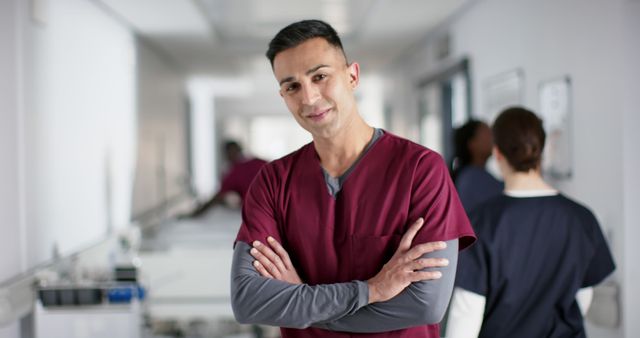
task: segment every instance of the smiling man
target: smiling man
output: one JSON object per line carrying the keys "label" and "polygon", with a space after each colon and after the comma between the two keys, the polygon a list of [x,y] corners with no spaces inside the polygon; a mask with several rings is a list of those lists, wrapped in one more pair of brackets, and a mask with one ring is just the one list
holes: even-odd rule
{"label": "smiling man", "polygon": [[359,64],[348,61],[337,33],[331,26],[319,20],[306,20],[286,26],[271,41],[267,54],[286,105],[301,127],[311,134],[313,141],[294,152],[263,167],[250,188],[243,206],[243,222],[235,243],[231,282],[232,307],[238,322],[281,326],[283,337],[350,337],[350,333],[365,333],[371,337],[438,337],[438,325],[447,307],[455,277],[458,250],[470,245],[475,238],[442,159],[437,153],[380,129],[372,128],[360,117],[354,93],[359,83]]}

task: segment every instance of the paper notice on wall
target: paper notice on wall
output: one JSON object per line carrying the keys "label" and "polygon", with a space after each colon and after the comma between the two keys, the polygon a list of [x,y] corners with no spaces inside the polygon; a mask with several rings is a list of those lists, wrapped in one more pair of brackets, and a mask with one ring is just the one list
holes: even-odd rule
{"label": "paper notice on wall", "polygon": [[545,149],[543,156],[543,173],[556,179],[566,179],[571,177],[572,173],[571,123],[571,95],[570,80],[567,76],[558,79],[541,83],[539,90],[540,109],[539,114],[543,121],[545,130],[547,135]]}

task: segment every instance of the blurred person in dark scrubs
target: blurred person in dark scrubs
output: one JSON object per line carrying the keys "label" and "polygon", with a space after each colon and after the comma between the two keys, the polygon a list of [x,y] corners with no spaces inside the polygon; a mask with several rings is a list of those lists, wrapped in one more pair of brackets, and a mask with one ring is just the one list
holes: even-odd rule
{"label": "blurred person in dark scrubs", "polygon": [[455,152],[455,157],[452,166],[452,176],[462,203],[466,211],[468,212],[483,202],[501,194],[505,185],[486,170],[486,164],[492,153],[493,141],[491,130],[488,125],[483,122],[476,120],[470,120],[463,125],[455,130],[454,136]]}
{"label": "blurred person in dark scrubs", "polygon": [[546,137],[541,120],[531,111],[518,107],[505,110],[497,118],[492,128],[496,145],[493,151],[505,181],[505,193],[471,210],[469,217],[479,239],[474,246],[460,254],[457,278],[447,325],[447,338],[489,337],[493,338],[510,337],[529,338],[586,337],[582,318],[589,305],[593,286],[599,283],[614,271],[615,265],[610,251],[597,220],[589,209],[564,195],[544,181],[541,174],[541,160]]}

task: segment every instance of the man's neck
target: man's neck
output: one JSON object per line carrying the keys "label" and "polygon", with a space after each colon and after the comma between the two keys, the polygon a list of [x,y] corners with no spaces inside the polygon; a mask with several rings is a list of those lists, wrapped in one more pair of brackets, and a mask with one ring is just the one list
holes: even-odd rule
{"label": "man's neck", "polygon": [[339,177],[352,166],[364,150],[373,137],[374,129],[368,125],[361,119],[357,119],[354,123],[346,128],[342,128],[341,131],[329,138],[314,138],[314,145],[320,159],[322,167],[333,177]]}

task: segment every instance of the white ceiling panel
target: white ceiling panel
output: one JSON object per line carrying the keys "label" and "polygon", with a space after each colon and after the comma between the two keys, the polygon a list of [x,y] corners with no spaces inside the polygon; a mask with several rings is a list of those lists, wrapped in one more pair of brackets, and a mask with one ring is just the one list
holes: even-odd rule
{"label": "white ceiling panel", "polygon": [[226,74],[251,71],[252,67],[247,67],[247,63],[263,56],[270,38],[282,28],[290,23],[304,19],[317,18],[329,22],[337,29],[344,41],[347,52],[370,69],[384,65],[399,55],[448,17],[473,0],[252,0],[99,0],[129,24],[140,34],[153,43],[190,74]]}
{"label": "white ceiling panel", "polygon": [[208,35],[210,29],[209,24],[197,6],[189,0],[100,0],[103,4],[124,19],[133,27],[138,31],[146,35],[181,34],[203,34]]}

